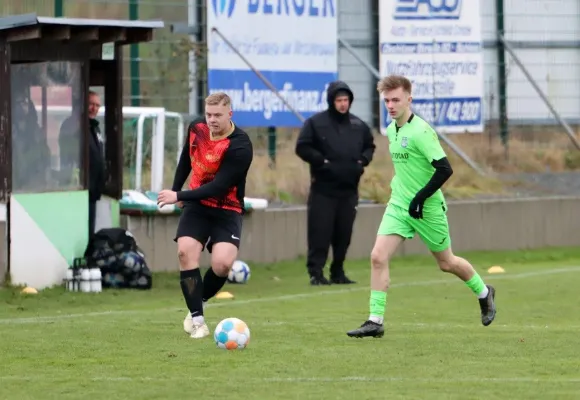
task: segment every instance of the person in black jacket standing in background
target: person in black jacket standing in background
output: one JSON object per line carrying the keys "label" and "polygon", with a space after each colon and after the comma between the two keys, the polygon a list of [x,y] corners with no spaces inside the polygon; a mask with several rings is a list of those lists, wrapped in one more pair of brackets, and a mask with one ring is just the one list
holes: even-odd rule
{"label": "person in black jacket standing in background", "polygon": [[[356,283],[345,276],[344,263],[351,239],[358,201],[358,185],[365,168],[372,160],[375,149],[374,139],[368,125],[349,111],[354,98],[353,92],[345,82],[335,81],[330,84],[327,91],[328,109],[312,116],[305,121],[296,144],[296,154],[310,166],[311,185],[307,206],[307,241],[308,245],[307,266],[311,285],[346,284]],[[332,246],[333,258],[330,268],[330,281],[326,279],[323,273],[330,247]]]}
{"label": "person in black jacket standing in background", "polygon": [[[88,190],[89,200],[89,240],[95,234],[96,218],[96,206],[97,202],[101,197],[105,188],[106,174],[105,139],[101,131],[97,117],[101,104],[100,96],[95,91],[89,91],[88,98],[89,136],[88,140],[89,152]],[[80,168],[80,158],[84,156],[84,152],[80,152],[80,145],[82,134],[80,127],[82,126],[78,120],[79,111],[76,112],[62,123],[59,136],[60,158],[61,169],[70,177],[74,168]]]}
{"label": "person in black jacket standing in background", "polygon": [[89,177],[89,237],[95,234],[96,218],[96,203],[101,197],[105,188],[106,176],[105,138],[100,129],[99,122],[96,118],[101,105],[100,98],[96,92],[90,91],[89,96],[88,117],[89,115]]}

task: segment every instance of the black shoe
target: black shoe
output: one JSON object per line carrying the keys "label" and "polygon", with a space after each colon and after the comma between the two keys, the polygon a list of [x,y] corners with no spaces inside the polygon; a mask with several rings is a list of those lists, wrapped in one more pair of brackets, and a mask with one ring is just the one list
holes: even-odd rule
{"label": "black shoe", "polygon": [[356,281],[354,281],[350,279],[345,275],[341,275],[343,276],[333,277],[331,277],[331,283],[334,284],[356,284]]}
{"label": "black shoe", "polygon": [[312,276],[310,279],[310,284],[314,286],[325,285],[330,285],[331,283],[323,276]]}
{"label": "black shoe", "polygon": [[350,337],[354,337],[358,338],[369,337],[379,338],[383,337],[384,333],[384,328],[382,324],[379,324],[369,320],[367,320],[358,328],[354,330],[348,331],[347,334]]}
{"label": "black shoe", "polygon": [[479,301],[481,312],[481,321],[484,326],[488,326],[494,321],[496,313],[496,308],[494,299],[495,299],[495,288],[489,285],[486,285],[489,291],[487,296],[483,299],[479,299]]}

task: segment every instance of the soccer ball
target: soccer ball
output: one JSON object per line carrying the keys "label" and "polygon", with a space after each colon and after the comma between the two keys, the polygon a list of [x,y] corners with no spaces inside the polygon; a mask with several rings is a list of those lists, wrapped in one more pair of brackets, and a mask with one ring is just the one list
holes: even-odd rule
{"label": "soccer ball", "polygon": [[236,260],[233,265],[228,275],[228,283],[236,283],[241,284],[246,283],[249,279],[251,274],[249,266],[244,261]]}
{"label": "soccer ball", "polygon": [[121,264],[123,271],[126,275],[131,275],[139,273],[143,267],[143,256],[141,253],[133,251],[127,251],[129,252],[124,252],[119,255],[120,264]]}
{"label": "soccer ball", "polygon": [[218,324],[214,332],[214,339],[218,347],[222,349],[232,350],[239,349],[243,349],[248,346],[250,339],[250,330],[245,322],[237,318],[226,318]]}

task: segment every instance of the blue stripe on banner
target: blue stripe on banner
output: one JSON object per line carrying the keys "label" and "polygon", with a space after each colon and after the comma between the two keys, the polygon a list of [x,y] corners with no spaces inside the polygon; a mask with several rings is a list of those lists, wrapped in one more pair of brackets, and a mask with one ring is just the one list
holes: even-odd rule
{"label": "blue stripe on banner", "polygon": [[[283,127],[302,127],[302,122],[258,77],[254,72],[241,70],[208,70],[208,77],[209,93],[224,91],[232,98],[233,120],[239,127],[266,127],[270,126]],[[305,118],[327,108],[326,93],[326,85],[337,79],[337,73],[319,72],[297,72],[259,71],[274,86],[293,108]]]}
{"label": "blue stripe on banner", "polygon": [[[482,121],[482,115],[481,98],[477,97],[459,97],[457,98],[437,98],[436,100],[426,99],[413,99],[412,104],[412,110],[418,115],[434,127],[444,126],[447,127],[458,127],[479,125]],[[386,127],[392,121],[383,103],[382,110]]]}
{"label": "blue stripe on banner", "polygon": [[482,43],[478,42],[434,42],[412,43],[390,43],[381,43],[380,48],[382,54],[432,54],[455,53],[478,53],[482,51]]}
{"label": "blue stripe on banner", "polygon": [[408,21],[419,20],[458,20],[461,19],[457,16],[452,15],[450,16],[410,16],[394,15],[393,18],[395,20],[404,20]]}

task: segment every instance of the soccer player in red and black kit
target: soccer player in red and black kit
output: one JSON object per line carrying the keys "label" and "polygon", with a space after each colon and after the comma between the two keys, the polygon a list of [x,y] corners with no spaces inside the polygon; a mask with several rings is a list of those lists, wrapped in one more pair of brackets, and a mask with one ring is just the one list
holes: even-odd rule
{"label": "soccer player in red and black kit", "polygon": [[[224,285],[232,265],[236,259],[240,243],[246,179],[253,157],[253,147],[248,135],[231,121],[232,114],[230,97],[224,93],[214,93],[205,98],[205,118],[193,121],[188,128],[188,138],[182,151],[175,175],[172,190],[164,190],[159,193],[158,204],[162,206],[166,204],[178,204],[183,210],[178,225],[176,237],[180,267],[180,282],[184,298],[189,311],[184,321],[184,330],[193,338],[202,338],[210,334],[204,319],[203,304],[214,296]],[[211,266],[202,278],[199,268],[199,259],[205,246],[211,254]],[[181,189],[191,171],[191,177],[188,190]]]}

